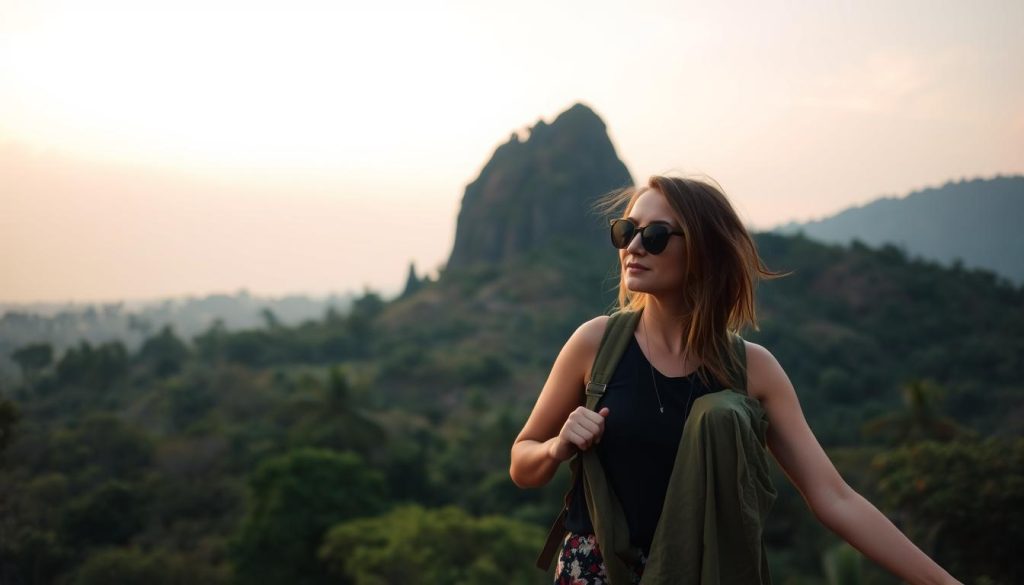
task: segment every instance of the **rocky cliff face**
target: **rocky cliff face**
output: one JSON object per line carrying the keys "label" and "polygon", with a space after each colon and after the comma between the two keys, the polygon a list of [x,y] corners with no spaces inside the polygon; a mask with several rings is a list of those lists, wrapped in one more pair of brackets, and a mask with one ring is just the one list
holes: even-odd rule
{"label": "rocky cliff face", "polygon": [[505,143],[498,147],[477,178],[466,187],[458,219],[455,241],[446,271],[487,263],[501,263],[550,244],[562,236],[591,246],[609,255],[611,250],[603,220],[592,211],[593,204],[598,197],[612,190],[632,184],[632,179],[609,139],[604,122],[588,106],[576,104],[561,114],[550,124],[540,121],[532,128],[525,143],[515,134]]}

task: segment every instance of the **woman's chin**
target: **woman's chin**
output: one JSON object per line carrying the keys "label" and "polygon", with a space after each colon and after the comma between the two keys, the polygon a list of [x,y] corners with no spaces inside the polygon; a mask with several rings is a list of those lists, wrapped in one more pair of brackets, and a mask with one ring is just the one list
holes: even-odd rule
{"label": "woman's chin", "polygon": [[649,286],[639,278],[632,276],[626,275],[624,281],[626,289],[634,293],[647,293],[651,292]]}

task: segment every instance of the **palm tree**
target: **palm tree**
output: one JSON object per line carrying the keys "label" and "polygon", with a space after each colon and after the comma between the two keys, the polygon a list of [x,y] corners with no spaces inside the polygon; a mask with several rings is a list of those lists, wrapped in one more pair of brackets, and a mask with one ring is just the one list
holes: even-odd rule
{"label": "palm tree", "polygon": [[926,440],[945,442],[953,439],[967,431],[953,420],[940,414],[937,407],[941,401],[944,392],[942,388],[930,380],[916,379],[908,382],[901,387],[904,406],[903,410],[884,415],[867,422],[862,428],[862,433],[869,436],[887,433],[892,438],[895,444],[903,444]]}

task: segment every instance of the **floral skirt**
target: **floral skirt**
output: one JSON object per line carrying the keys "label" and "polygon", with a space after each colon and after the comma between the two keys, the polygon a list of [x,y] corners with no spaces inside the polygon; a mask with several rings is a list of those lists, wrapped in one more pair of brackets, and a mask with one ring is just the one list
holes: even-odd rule
{"label": "floral skirt", "polygon": [[[562,549],[557,562],[554,585],[606,585],[608,579],[605,567],[595,534],[583,535],[569,532],[563,540]],[[646,563],[646,557],[641,553],[641,566],[634,569],[632,583],[638,583],[643,572],[643,567]]]}

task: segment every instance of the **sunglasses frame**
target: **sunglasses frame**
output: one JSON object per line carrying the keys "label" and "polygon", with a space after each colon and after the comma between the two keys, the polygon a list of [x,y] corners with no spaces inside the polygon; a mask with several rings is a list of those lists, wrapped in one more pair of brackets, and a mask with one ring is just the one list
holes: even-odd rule
{"label": "sunglasses frame", "polygon": [[[647,252],[654,255],[660,254],[667,246],[669,239],[672,235],[684,236],[683,231],[673,230],[671,225],[666,222],[660,221],[652,222],[644,226],[638,226],[636,222],[628,218],[616,218],[609,221],[609,228],[613,246],[619,249],[623,249],[628,248],[639,232],[641,239],[641,243]],[[653,250],[647,245],[650,240],[645,231],[652,226],[660,226],[668,229],[668,236],[665,241],[665,245],[656,251]],[[621,221],[627,222],[632,225],[634,230],[624,246],[619,246],[615,243],[614,234],[614,227],[616,223]]]}

